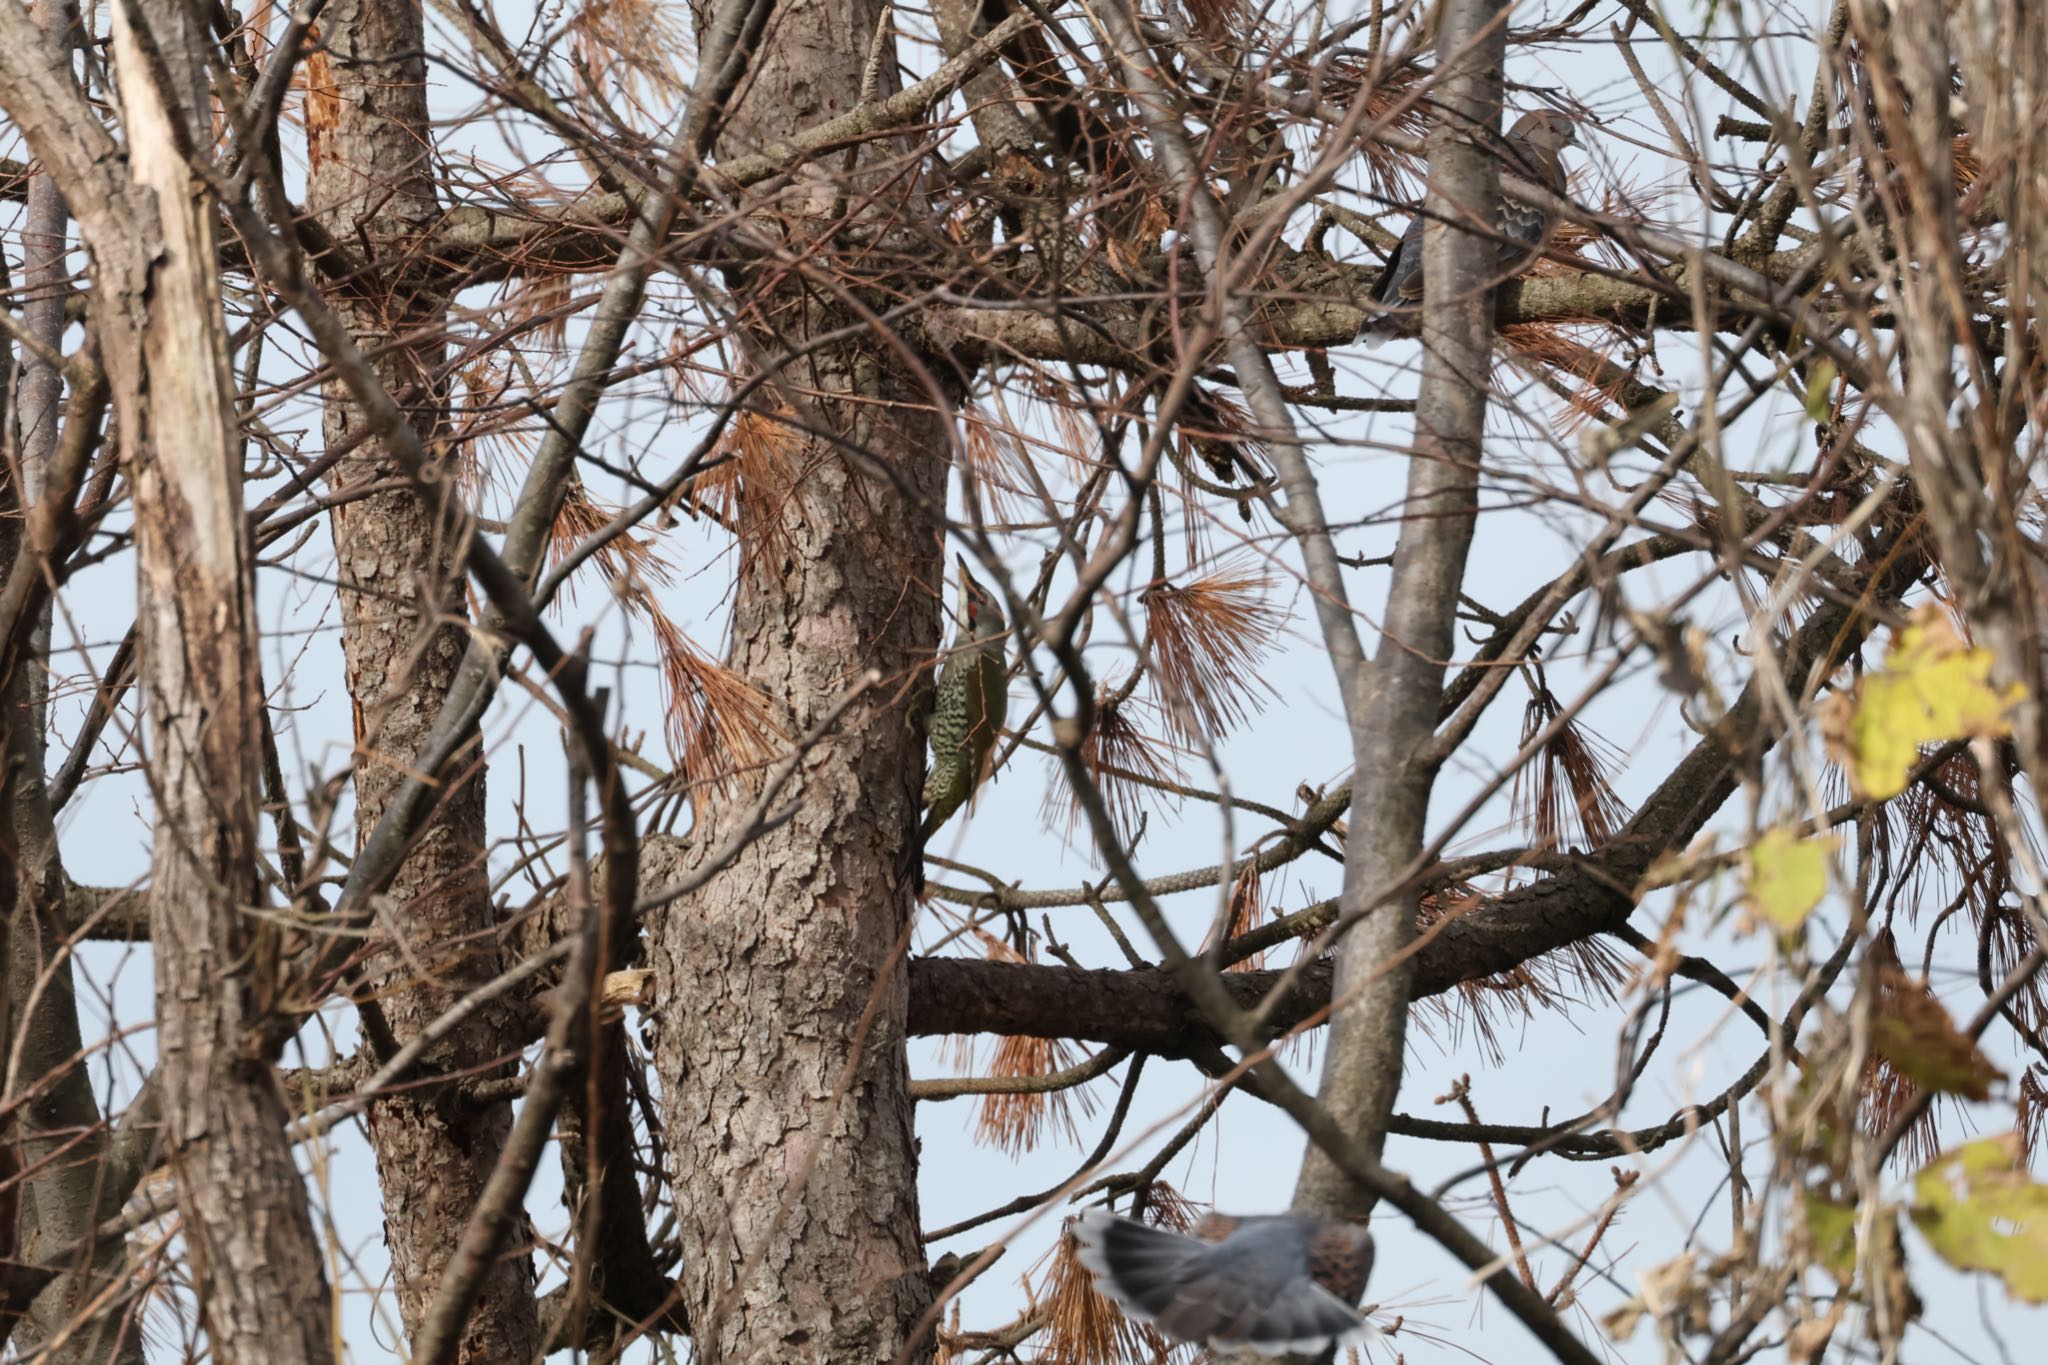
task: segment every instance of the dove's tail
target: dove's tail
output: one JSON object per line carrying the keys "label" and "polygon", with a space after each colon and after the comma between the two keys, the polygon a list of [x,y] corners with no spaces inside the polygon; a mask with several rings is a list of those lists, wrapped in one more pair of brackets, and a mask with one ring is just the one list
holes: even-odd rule
{"label": "dove's tail", "polygon": [[1092,1208],[1075,1221],[1080,1263],[1093,1272],[1100,1288],[1132,1318],[1154,1324],[1173,1338],[1272,1355],[1321,1352],[1336,1345],[1361,1343],[1371,1332],[1361,1314],[1302,1273],[1276,1294],[1256,1292],[1234,1281],[1227,1261],[1219,1261],[1214,1248],[1191,1238]]}
{"label": "dove's tail", "polygon": [[1360,331],[1357,338],[1370,350],[1376,350],[1401,334],[1400,318],[1390,313],[1382,313],[1371,320]]}

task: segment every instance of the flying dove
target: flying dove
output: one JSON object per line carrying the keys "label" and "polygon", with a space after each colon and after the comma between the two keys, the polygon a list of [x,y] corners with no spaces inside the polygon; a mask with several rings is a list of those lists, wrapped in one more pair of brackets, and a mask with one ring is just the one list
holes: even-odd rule
{"label": "flying dove", "polygon": [[[1419,212],[1412,216],[1394,256],[1388,261],[1371,294],[1375,314],[1359,333],[1373,347],[1403,332],[1423,294],[1422,235],[1425,219]],[[1565,146],[1578,146],[1576,124],[1570,117],[1554,111],[1540,110],[1522,115],[1508,133],[1502,169],[1562,195],[1567,187],[1560,154]],[[1496,207],[1495,227],[1504,239],[1499,245],[1499,261],[1509,277],[1528,267],[1549,237],[1554,226],[1550,215],[1502,195]]]}
{"label": "flying dove", "polygon": [[1359,1344],[1373,1331],[1355,1306],[1364,1291],[1373,1258],[1373,1243],[1364,1226],[1301,1215],[1247,1216],[1209,1215],[1191,1237],[1091,1208],[1077,1217],[1078,1261],[1093,1273],[1099,1288],[1129,1315],[1185,1342],[1268,1355],[1321,1352],[1333,1346]]}

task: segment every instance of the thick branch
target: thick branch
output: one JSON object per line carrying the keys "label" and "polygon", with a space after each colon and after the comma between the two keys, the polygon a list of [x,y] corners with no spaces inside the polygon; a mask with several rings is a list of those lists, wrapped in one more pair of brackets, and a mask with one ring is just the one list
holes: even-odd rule
{"label": "thick branch", "polygon": [[[1415,952],[1410,998],[1430,997],[1465,981],[1498,973],[1626,923],[1637,901],[1637,888],[1658,858],[1689,843],[1737,787],[1741,764],[1757,762],[1778,737],[1766,726],[1762,687],[1754,683],[1662,782],[1604,854],[1435,927]],[[1172,1057],[1220,1042],[1162,969],[1082,971],[1056,966],[993,963],[966,959],[919,959],[912,961],[910,1029],[914,1034],[996,1033],[1084,1039]],[[1812,686],[1858,650],[1878,613],[1918,579],[1927,564],[1915,545],[1882,540],[1871,551],[1885,566],[1871,586],[1875,606],[1867,613],[1833,601],[1821,605],[1802,625],[1780,659],[1781,676]],[[1330,968],[1318,963],[1300,973],[1295,987],[1267,1016],[1277,1028],[1296,1024],[1329,1005]],[[1256,1004],[1283,973],[1226,973],[1222,985],[1242,1007]]]}

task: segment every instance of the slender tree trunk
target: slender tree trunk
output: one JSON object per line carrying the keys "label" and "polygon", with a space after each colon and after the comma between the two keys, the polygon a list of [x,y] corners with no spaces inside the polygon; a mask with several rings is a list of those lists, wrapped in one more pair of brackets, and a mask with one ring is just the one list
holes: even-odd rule
{"label": "slender tree trunk", "polygon": [[[1457,230],[1455,222],[1493,223],[1499,168],[1492,136],[1499,129],[1505,33],[1500,0],[1444,0],[1438,36],[1448,72],[1438,84],[1440,117],[1432,131],[1423,270],[1429,282],[1422,329],[1423,359],[1406,496],[1379,645],[1364,673],[1352,719],[1356,772],[1371,779],[1355,783],[1344,884],[1343,905],[1350,914],[1394,884],[1421,850],[1437,763],[1428,753],[1438,718],[1445,666],[1456,643],[1456,614],[1475,523],[1493,335],[1492,285],[1499,254],[1491,237]],[[1378,1157],[1403,1073],[1418,893],[1411,890],[1380,903],[1342,941],[1332,993],[1335,1004],[1319,1096],[1357,1141]],[[1313,1146],[1305,1158],[1294,1201],[1299,1209],[1361,1217],[1372,1208],[1373,1198]]]}
{"label": "slender tree trunk", "polygon": [[[659,1068],[685,1259],[681,1281],[700,1360],[705,1365],[887,1365],[931,1299],[919,1230],[915,1148],[904,1045],[907,930],[913,895],[902,867],[918,818],[923,739],[893,684],[864,695],[802,768],[799,814],[752,844],[704,894],[667,912],[655,948]],[[812,423],[867,454],[859,466],[828,440],[804,439],[787,489],[756,489],[763,538],[744,560],[735,606],[731,664],[779,707],[793,736],[808,732],[869,669],[896,680],[928,666],[938,646],[939,537],[932,511],[943,505],[948,440],[930,395],[884,345],[829,343],[784,373],[783,394]],[[725,126],[718,150],[726,158],[855,106],[882,7],[865,0],[803,0],[778,7]],[[749,295],[756,280],[736,274],[733,285],[757,307],[753,341],[772,356],[852,320],[812,292],[786,287]],[[833,214],[847,183],[820,180],[780,199],[800,254],[805,236]],[[710,802],[693,840],[700,856],[735,834],[748,802]],[[892,44],[879,65],[883,95],[896,85]],[[877,205],[876,222],[904,209],[900,202]]]}
{"label": "slender tree trunk", "polygon": [[187,149],[210,138],[204,64],[205,36],[185,6],[114,9],[114,48],[136,196],[117,224],[104,208],[87,237],[105,271],[109,370],[132,467],[142,654],[157,821],[151,892],[165,1142],[213,1356],[228,1365],[332,1361],[334,1332],[321,1252],[284,1128],[287,1113],[259,1032],[280,1001],[278,933],[249,911],[263,902],[257,870],[261,693],[253,603],[254,568],[230,390],[212,206],[185,166]]}
{"label": "slender tree trunk", "polygon": [[[444,299],[420,244],[439,216],[431,163],[421,6],[417,0],[340,0],[321,15],[322,54],[309,64],[310,208],[333,239],[373,255],[367,271],[334,299],[387,387],[406,403],[414,428],[425,435],[445,426]],[[356,721],[356,819],[366,835],[411,769],[455,677],[468,640],[461,570],[464,528],[439,522],[415,491],[402,487],[338,505],[332,518],[349,689]],[[399,1044],[413,1038],[455,1000],[500,970],[485,858],[485,775],[480,761],[443,795],[390,888],[396,943],[372,963],[371,993]],[[510,1102],[468,1103],[452,1087],[414,1089],[379,1101],[369,1112],[399,1307],[409,1337],[417,1331],[442,1272],[511,1130]],[[526,1361],[536,1354],[538,1329],[531,1258],[521,1249],[495,1264],[465,1325],[459,1357],[467,1361]],[[520,1042],[504,1013],[485,1012],[436,1050],[429,1069],[491,1075],[493,1060],[517,1058]],[[392,478],[383,443],[369,439],[336,468],[337,486]],[[363,418],[342,384],[328,388],[324,432],[331,446],[356,437]]]}

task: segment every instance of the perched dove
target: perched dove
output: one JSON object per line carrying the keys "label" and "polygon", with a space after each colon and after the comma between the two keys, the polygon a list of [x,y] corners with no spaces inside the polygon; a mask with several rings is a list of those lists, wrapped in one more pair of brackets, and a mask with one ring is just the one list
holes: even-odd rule
{"label": "perched dove", "polygon": [[1334,1345],[1359,1344],[1372,1330],[1355,1306],[1363,1293],[1373,1259],[1372,1241],[1364,1226],[1297,1215],[1204,1218],[1193,1238],[1092,1208],[1077,1217],[1078,1260],[1095,1275],[1098,1286],[1133,1318],[1153,1324],[1180,1341],[1270,1355],[1320,1352]]}
{"label": "perched dove", "polygon": [[[1425,217],[1420,212],[1411,217],[1401,242],[1376,283],[1371,298],[1377,309],[1360,334],[1373,347],[1413,326],[1412,319],[1423,293],[1422,238]],[[1562,195],[1567,187],[1560,154],[1565,146],[1578,146],[1575,121],[1559,112],[1540,110],[1523,115],[1508,133],[1502,169]],[[1499,245],[1499,260],[1509,277],[1525,269],[1547,241],[1554,226],[1548,214],[1502,195],[1496,207],[1495,228],[1505,239]]]}

